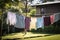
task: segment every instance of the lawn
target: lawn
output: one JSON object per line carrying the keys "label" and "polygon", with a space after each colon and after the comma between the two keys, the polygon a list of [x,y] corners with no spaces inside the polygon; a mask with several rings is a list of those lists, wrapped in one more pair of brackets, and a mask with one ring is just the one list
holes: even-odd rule
{"label": "lawn", "polygon": [[55,34],[57,35],[54,35],[43,37],[32,38],[24,39],[25,40],[60,40],[60,34]]}
{"label": "lawn", "polygon": [[[20,33],[15,33],[8,35],[1,37],[3,38],[12,40],[10,39],[14,40],[12,39],[19,40],[60,40],[60,34],[51,34],[53,35],[49,34],[43,34],[39,33],[41,34],[36,34],[28,32],[25,36],[21,36],[24,34]],[[31,36],[39,36],[37,37],[29,37]],[[29,38],[24,38],[24,37],[28,37]],[[49,36],[46,36],[47,35]]]}

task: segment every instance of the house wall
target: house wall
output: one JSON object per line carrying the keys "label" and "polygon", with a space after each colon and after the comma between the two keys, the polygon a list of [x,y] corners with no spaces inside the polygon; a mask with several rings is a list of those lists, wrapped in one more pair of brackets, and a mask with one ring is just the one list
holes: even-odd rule
{"label": "house wall", "polygon": [[[45,15],[50,15],[56,13],[60,13],[60,4],[49,4],[51,5],[46,5],[40,6],[36,6],[36,11],[37,9],[36,14],[37,16],[37,14],[42,15],[40,14]],[[41,8],[42,9],[43,7],[43,14],[42,12]]]}
{"label": "house wall", "polygon": [[37,12],[36,16],[37,15],[41,14],[41,11],[39,6],[36,7],[36,14]]}

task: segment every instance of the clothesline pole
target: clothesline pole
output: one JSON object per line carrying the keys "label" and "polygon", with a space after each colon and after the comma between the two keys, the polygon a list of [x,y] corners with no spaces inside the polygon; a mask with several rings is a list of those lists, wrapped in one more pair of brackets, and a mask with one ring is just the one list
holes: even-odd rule
{"label": "clothesline pole", "polygon": [[[26,18],[27,16],[27,0],[26,1],[25,7],[26,9]],[[27,32],[26,27],[24,30],[26,35]]]}
{"label": "clothesline pole", "polygon": [[25,4],[26,12],[26,17],[27,15],[27,0],[26,1],[26,6]]}

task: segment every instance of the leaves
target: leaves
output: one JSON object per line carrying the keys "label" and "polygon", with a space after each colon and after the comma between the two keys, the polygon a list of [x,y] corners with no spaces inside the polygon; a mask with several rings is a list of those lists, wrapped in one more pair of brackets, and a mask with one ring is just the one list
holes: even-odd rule
{"label": "leaves", "polygon": [[31,14],[29,15],[34,15],[36,13],[36,9],[32,9],[30,12]]}

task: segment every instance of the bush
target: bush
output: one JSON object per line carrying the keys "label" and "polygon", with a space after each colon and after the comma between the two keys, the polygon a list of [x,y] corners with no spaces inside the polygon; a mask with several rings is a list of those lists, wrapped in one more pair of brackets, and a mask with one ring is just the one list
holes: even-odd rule
{"label": "bush", "polygon": [[56,28],[54,30],[55,32],[56,33],[60,33],[60,20],[56,22],[52,25]]}
{"label": "bush", "polygon": [[36,30],[35,29],[31,29],[31,32],[36,32]]}
{"label": "bush", "polygon": [[48,33],[60,33],[60,21],[59,21],[57,22],[56,22],[52,25],[46,26],[44,27],[44,31]]}
{"label": "bush", "polygon": [[45,26],[44,29],[45,32],[49,33],[53,33],[54,32],[54,28],[53,25],[48,25],[50,26]]}
{"label": "bush", "polygon": [[38,32],[43,32],[43,29],[42,28],[38,28],[37,31]]}

